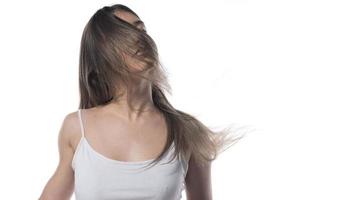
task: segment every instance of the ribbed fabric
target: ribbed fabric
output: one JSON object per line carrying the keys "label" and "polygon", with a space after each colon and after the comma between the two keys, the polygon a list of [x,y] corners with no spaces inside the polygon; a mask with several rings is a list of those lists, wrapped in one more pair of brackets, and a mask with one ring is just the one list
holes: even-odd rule
{"label": "ribbed fabric", "polygon": [[81,109],[79,109],[78,114],[82,136],[75,151],[72,162],[72,167],[74,171],[75,179],[75,196],[76,200],[180,200],[182,197],[182,192],[185,188],[185,183],[184,181],[188,167],[188,162],[179,155],[171,162],[167,163],[172,157],[175,148],[174,143],[170,146],[168,152],[157,165],[147,168],[141,168],[152,161],[152,159],[144,161],[130,162],[115,160],[107,157],[94,150],[85,137]]}

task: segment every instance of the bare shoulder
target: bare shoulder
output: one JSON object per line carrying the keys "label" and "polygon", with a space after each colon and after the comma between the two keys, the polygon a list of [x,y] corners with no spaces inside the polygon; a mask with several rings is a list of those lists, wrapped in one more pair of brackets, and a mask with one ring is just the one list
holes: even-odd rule
{"label": "bare shoulder", "polygon": [[79,140],[81,136],[81,132],[78,114],[78,111],[72,111],[74,112],[67,113],[64,117],[62,122],[61,129],[59,133],[59,140],[65,143],[69,144],[72,149],[75,150],[77,145],[77,141]]}
{"label": "bare shoulder", "polygon": [[39,199],[43,200],[54,199],[70,199],[74,190],[74,172],[72,168],[72,161],[74,153],[74,142],[75,137],[79,137],[80,133],[79,128],[77,111],[65,115],[58,135],[58,139],[59,161],[58,166],[44,188]]}
{"label": "bare shoulder", "polygon": [[211,200],[212,198],[211,174],[211,162],[205,165],[198,165],[193,155],[193,153],[190,157],[189,161],[189,165],[185,180],[186,184],[186,191],[187,199],[190,200]]}

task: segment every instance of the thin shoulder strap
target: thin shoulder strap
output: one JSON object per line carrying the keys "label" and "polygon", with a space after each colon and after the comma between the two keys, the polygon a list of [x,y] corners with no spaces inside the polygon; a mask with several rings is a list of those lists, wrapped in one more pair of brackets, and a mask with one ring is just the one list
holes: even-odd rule
{"label": "thin shoulder strap", "polygon": [[80,124],[81,129],[82,137],[84,137],[84,128],[82,119],[81,110],[83,109],[79,109],[78,112],[78,116]]}

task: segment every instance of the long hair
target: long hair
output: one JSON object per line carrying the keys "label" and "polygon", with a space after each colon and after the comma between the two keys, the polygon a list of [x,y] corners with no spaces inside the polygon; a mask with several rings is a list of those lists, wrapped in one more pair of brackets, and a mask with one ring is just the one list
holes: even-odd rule
{"label": "long hair", "polygon": [[[193,157],[199,165],[203,165],[216,159],[217,155],[243,136],[232,138],[230,128],[224,129],[219,131],[215,131],[205,125],[194,116],[177,109],[173,107],[165,96],[165,92],[171,94],[171,90],[165,70],[159,60],[157,47],[154,41],[147,33],[115,15],[117,11],[128,12],[140,18],[137,14],[125,5],[117,4],[110,6],[105,6],[97,11],[87,23],[83,31],[81,40],[79,64],[79,78],[80,100],[79,108],[84,109],[107,104],[128,93],[130,89],[131,80],[145,80],[150,82],[152,89],[152,100],[157,109],[161,111],[166,121],[168,129],[167,143],[160,155],[149,164],[155,164],[159,162],[174,141],[175,147],[175,152],[172,157],[180,156],[187,161],[193,156]],[[125,55],[130,56],[145,64],[145,67],[137,71],[132,71],[125,61]],[[127,95],[127,105],[133,110],[132,106],[130,106],[129,95]],[[124,88],[123,92],[118,94],[120,88]]]}

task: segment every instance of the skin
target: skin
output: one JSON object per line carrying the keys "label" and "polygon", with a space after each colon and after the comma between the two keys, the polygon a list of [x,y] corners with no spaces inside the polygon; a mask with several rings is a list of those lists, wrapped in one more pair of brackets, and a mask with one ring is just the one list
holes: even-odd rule
{"label": "skin", "polygon": [[[132,106],[139,111],[131,111],[126,105],[126,97],[122,97],[111,103],[103,106],[99,106],[83,110],[82,115],[85,133],[88,143],[98,152],[111,159],[132,162],[152,159],[157,157],[165,145],[167,140],[167,128],[165,120],[163,116],[153,103],[151,85],[146,82],[136,82],[130,95]],[[71,166],[72,159],[76,148],[81,138],[81,128],[79,122],[77,111],[65,115],[58,136],[59,163],[55,171],[45,186],[39,198],[41,200],[69,200],[74,192],[74,172]],[[212,200],[211,177],[211,163],[203,167],[197,165],[192,154],[189,162],[189,166],[185,181],[186,185],[186,194],[187,200]],[[140,19],[132,14],[127,12],[117,12],[117,16],[132,24]],[[138,69],[139,65],[130,61],[130,65]],[[138,28],[145,29],[144,24],[138,24]],[[153,130],[147,132],[144,130]]]}

